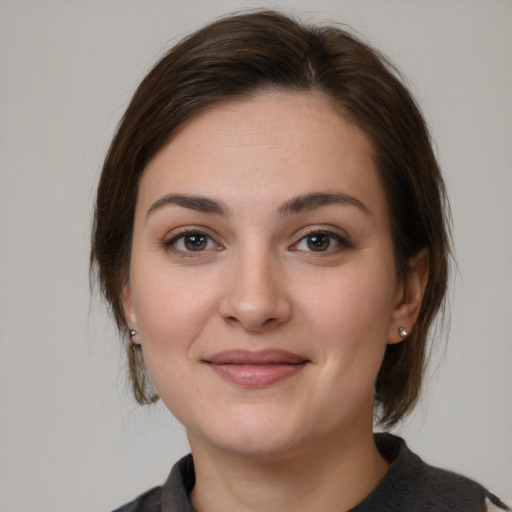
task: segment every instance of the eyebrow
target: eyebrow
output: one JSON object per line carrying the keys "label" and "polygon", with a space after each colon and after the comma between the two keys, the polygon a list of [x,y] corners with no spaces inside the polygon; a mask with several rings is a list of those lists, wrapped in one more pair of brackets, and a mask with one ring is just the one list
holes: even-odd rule
{"label": "eyebrow", "polygon": [[365,213],[370,214],[369,209],[359,200],[353,196],[347,194],[336,192],[317,192],[298,196],[284,203],[279,209],[280,215],[287,216],[306,212],[333,204],[347,205],[356,207]]}
{"label": "eyebrow", "polygon": [[211,213],[227,217],[229,215],[230,211],[226,204],[221,201],[215,199],[197,195],[179,194],[168,194],[161,198],[151,205],[147,212],[146,217],[168,205],[176,205],[204,213]]}
{"label": "eyebrow", "polygon": [[[358,199],[350,195],[337,192],[317,192],[297,196],[285,202],[277,211],[283,216],[290,216],[296,214],[303,213],[329,205],[334,204],[354,206],[365,213],[369,213],[368,208]],[[219,200],[199,195],[179,194],[167,194],[153,203],[147,211],[146,218],[155,212],[169,205],[175,205],[194,210],[199,212],[216,214],[226,217],[230,216],[230,209],[225,203]]]}

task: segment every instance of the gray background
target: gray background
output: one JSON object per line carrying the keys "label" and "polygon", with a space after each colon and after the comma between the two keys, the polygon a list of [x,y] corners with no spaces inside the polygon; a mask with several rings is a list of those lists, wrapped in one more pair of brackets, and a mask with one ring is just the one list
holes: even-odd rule
{"label": "gray background", "polygon": [[164,479],[173,461],[188,450],[182,427],[160,406],[142,409],[135,405],[127,390],[116,333],[97,298],[90,299],[87,273],[89,228],[94,187],[111,135],[137,83],[166,46],[220,14],[245,7],[272,6],[305,13],[313,19],[333,19],[350,24],[389,55],[408,78],[432,128],[451,197],[459,272],[452,285],[452,325],[446,354],[441,344],[433,359],[434,372],[422,403],[401,429],[411,446],[430,462],[462,472],[481,481],[510,503],[512,499],[512,334],[512,2],[505,0],[424,1],[396,0],[246,2],[238,1],[43,1],[0,1],[0,408],[0,512],[50,511],[55,512],[110,510]]}

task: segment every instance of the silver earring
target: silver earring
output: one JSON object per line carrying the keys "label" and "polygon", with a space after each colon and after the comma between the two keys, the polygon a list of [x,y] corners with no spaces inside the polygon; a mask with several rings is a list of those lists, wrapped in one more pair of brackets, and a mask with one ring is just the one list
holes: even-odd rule
{"label": "silver earring", "polygon": [[129,328],[129,334],[130,338],[132,338],[137,335],[137,331],[135,329],[131,328]]}
{"label": "silver earring", "polygon": [[409,334],[407,330],[403,327],[399,327],[399,333],[402,338],[406,338],[408,335]]}

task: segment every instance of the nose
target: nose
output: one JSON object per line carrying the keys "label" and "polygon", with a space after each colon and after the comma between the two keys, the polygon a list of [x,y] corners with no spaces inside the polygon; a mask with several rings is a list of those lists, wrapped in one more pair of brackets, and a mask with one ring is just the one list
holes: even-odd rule
{"label": "nose", "polygon": [[262,332],[268,329],[286,322],[290,319],[292,311],[291,299],[287,296],[286,277],[276,260],[266,251],[246,251],[252,254],[239,254],[230,268],[223,296],[219,308],[220,314],[229,324],[238,325],[251,332]]}

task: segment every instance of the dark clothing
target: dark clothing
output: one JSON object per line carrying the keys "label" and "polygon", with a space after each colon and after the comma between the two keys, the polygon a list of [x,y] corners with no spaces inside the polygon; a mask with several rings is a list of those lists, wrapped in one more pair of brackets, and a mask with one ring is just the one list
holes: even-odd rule
{"label": "dark clothing", "polygon": [[[427,465],[416,455],[409,450],[403,440],[390,434],[376,434],[375,438],[378,449],[391,464],[388,472],[374,491],[350,512],[485,512],[492,509],[510,510],[497,498],[476,482],[457,474]],[[189,500],[189,495],[195,484],[195,475],[192,456],[188,455],[175,464],[165,484],[161,487],[157,487],[147,492],[128,504],[114,512],[195,512]]]}

